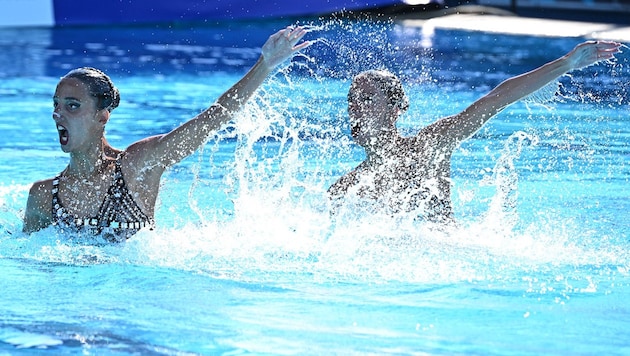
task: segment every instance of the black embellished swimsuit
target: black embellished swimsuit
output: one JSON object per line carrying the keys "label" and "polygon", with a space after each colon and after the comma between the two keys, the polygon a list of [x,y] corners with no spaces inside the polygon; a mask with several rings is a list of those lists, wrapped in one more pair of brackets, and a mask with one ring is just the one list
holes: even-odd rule
{"label": "black embellished swimsuit", "polygon": [[154,219],[143,213],[134,200],[125,183],[121,168],[121,155],[116,161],[114,178],[96,216],[87,218],[79,217],[70,213],[63,206],[58,195],[61,175],[54,178],[52,184],[52,210],[53,224],[63,229],[67,228],[76,231],[89,231],[95,235],[99,234],[111,241],[119,241],[127,239],[141,229],[147,227],[154,228]]}

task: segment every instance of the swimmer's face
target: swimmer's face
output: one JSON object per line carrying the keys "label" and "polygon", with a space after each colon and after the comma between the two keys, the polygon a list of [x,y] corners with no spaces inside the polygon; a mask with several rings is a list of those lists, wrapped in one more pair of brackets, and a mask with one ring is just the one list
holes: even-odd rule
{"label": "swimmer's face", "polygon": [[89,94],[87,86],[82,82],[74,78],[66,78],[61,80],[57,86],[53,99],[53,103],[54,109],[53,116],[59,136],[59,140],[61,147],[64,152],[71,152],[84,149],[89,149],[91,143],[101,139],[104,128],[103,115],[102,110],[96,110],[96,99]]}
{"label": "swimmer's face", "polygon": [[363,146],[369,145],[380,135],[385,132],[389,132],[394,129],[394,124],[397,113],[389,103],[389,99],[381,88],[380,85],[370,78],[358,76],[353,82],[350,88],[348,96],[348,111],[350,119],[351,129],[352,136],[357,143]]}

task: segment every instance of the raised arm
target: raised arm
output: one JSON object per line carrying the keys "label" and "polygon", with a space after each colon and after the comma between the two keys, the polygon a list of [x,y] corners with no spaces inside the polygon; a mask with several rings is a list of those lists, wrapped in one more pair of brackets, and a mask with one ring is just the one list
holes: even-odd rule
{"label": "raised arm", "polygon": [[580,69],[613,58],[615,54],[620,52],[620,43],[608,41],[589,41],[580,44],[567,54],[534,70],[511,78],[504,81],[487,94],[476,101],[459,114],[441,119],[426,129],[439,136],[441,143],[455,145],[474,134],[490,119],[506,107],[542,88],[562,75],[573,70]]}
{"label": "raised arm", "polygon": [[167,134],[150,137],[129,147],[128,151],[144,151],[144,159],[146,164],[151,165],[169,166],[178,162],[192,153],[205,143],[210,134],[232,119],[235,113],[239,111],[276,66],[287,59],[294,53],[310,45],[308,41],[297,44],[307,31],[299,27],[295,28],[288,27],[270,36],[262,48],[262,54],[253,67],[247,72],[245,76],[219,97],[215,103],[193,118]]}

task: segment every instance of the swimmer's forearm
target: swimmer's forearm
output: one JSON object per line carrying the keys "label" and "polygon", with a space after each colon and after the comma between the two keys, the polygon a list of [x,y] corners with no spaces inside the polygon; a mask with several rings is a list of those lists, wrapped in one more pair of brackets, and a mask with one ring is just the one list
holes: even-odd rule
{"label": "swimmer's forearm", "polygon": [[217,106],[221,108],[221,112],[219,115],[216,110],[210,107],[211,112],[207,112],[209,119],[211,125],[210,129],[217,129],[225,123],[232,119],[233,115],[241,109],[267,77],[278,65],[292,56],[292,54],[310,45],[309,41],[298,43],[307,32],[301,27],[287,27],[270,36],[262,47],[262,53],[259,59],[243,78],[222,95],[219,98],[213,106]]}
{"label": "swimmer's forearm", "polygon": [[[217,129],[232,118],[234,114],[238,112],[253,95],[271,72],[274,67],[269,67],[261,56],[255,64],[246,75],[223,94],[219,98],[213,105],[204,111],[201,115],[205,114],[213,127]],[[213,106],[217,106],[221,108],[221,112],[219,114]]]}
{"label": "swimmer's forearm", "polygon": [[[540,89],[549,83],[572,69],[570,62],[565,56],[544,65],[531,71],[508,79],[504,81],[487,94],[472,104],[459,114],[442,120],[437,123],[436,128],[443,131],[441,135],[451,138],[450,142],[457,143],[471,136],[476,132],[492,118],[506,107]],[[452,131],[446,135],[446,131]]]}
{"label": "swimmer's forearm", "polygon": [[183,126],[191,125],[194,129],[186,136],[198,136],[198,140],[192,145],[197,147],[191,147],[191,153],[204,143],[209,135],[231,120],[237,112],[241,110],[246,103],[265,80],[272,70],[264,61],[262,55],[254,66],[249,70],[247,74],[223,94],[219,98],[216,102]]}
{"label": "swimmer's forearm", "polygon": [[487,95],[488,101],[491,105],[488,115],[492,116],[507,106],[535,92],[573,69],[568,57],[564,56],[526,73],[511,78],[506,80],[500,84]]}
{"label": "swimmer's forearm", "polygon": [[529,72],[505,80],[487,94],[476,101],[459,114],[443,119],[428,127],[441,137],[444,144],[455,145],[474,134],[493,117],[506,107],[540,89],[549,83],[572,69],[570,63],[566,57],[562,57]]}
{"label": "swimmer's forearm", "polygon": [[231,120],[236,113],[243,107],[269,75],[278,65],[292,56],[292,54],[310,45],[309,41],[298,43],[307,32],[301,27],[289,27],[272,34],[262,47],[262,53],[258,60],[245,76],[219,97],[216,102],[193,119],[191,124],[198,126],[195,131],[204,141],[211,132],[218,129],[224,124]]}
{"label": "swimmer's forearm", "polygon": [[488,94],[497,96],[498,101],[495,105],[500,107],[504,107],[529,95],[535,92],[566,73],[592,65],[596,63],[614,58],[615,54],[620,52],[619,48],[621,44],[616,42],[604,41],[590,41],[579,44],[571,51],[565,55],[536,69],[518,76],[509,79],[502,83],[494,90]]}
{"label": "swimmer's forearm", "polygon": [[146,159],[158,162],[165,166],[171,165],[191,154],[205,143],[209,136],[224,124],[231,120],[236,113],[242,108],[277,65],[289,58],[295,52],[308,46],[310,42],[298,43],[306,32],[300,27],[288,27],[270,36],[263,46],[261,56],[251,69],[235,84],[223,94],[219,98],[215,103],[193,118],[167,134],[154,137],[147,140],[140,145],[150,149]]}
{"label": "swimmer's forearm", "polygon": [[615,54],[620,52],[620,43],[605,41],[589,41],[578,45],[570,52],[563,56],[526,73],[508,79],[501,83],[491,91],[458,114],[441,120],[428,128],[440,136],[445,145],[449,144],[453,146],[472,135],[494,116],[506,107],[542,88],[559,77],[573,70],[580,69],[593,64],[613,58]]}
{"label": "swimmer's forearm", "polygon": [[255,92],[258,87],[262,84],[273,68],[271,68],[264,63],[261,57],[246,75],[221,96],[216,102],[192,119],[184,123],[167,134],[154,137],[147,140],[150,146],[149,151],[153,158],[147,156],[147,159],[161,161],[164,166],[170,166],[190,155],[205,143],[210,135],[233,118],[234,114],[239,111]]}

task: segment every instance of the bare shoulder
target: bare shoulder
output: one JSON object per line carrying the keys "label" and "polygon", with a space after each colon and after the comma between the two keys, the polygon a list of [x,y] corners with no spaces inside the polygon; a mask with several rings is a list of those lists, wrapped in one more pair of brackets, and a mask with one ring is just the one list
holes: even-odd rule
{"label": "bare shoulder", "polygon": [[342,176],[329,187],[328,191],[329,197],[336,197],[345,195],[349,189],[353,186],[357,184],[359,167],[357,167],[350,172]]}
{"label": "bare shoulder", "polygon": [[121,153],[123,157],[122,162],[123,171],[126,171],[135,176],[142,174],[146,174],[152,171],[156,171],[160,173],[166,168],[159,156],[155,151],[155,147],[158,145],[159,141],[163,135],[157,135],[148,137],[133,143],[123,151]]}
{"label": "bare shoulder", "polygon": [[444,117],[439,119],[435,122],[422,129],[413,139],[414,141],[413,145],[419,149],[425,150],[440,151],[447,149],[453,150],[461,140],[458,125],[460,121],[460,114]]}
{"label": "bare shoulder", "polygon": [[53,177],[48,179],[41,180],[33,183],[29,191],[29,199],[45,200],[50,201],[50,198],[52,190],[53,183]]}
{"label": "bare shoulder", "polygon": [[51,224],[52,218],[52,187],[53,178],[49,179],[41,180],[32,184],[30,189],[25,213],[23,230],[28,233],[39,230]]}
{"label": "bare shoulder", "polygon": [[168,166],[160,159],[159,154],[156,158],[155,143],[163,136],[159,135],[146,138],[131,145],[124,151],[120,162],[122,174],[126,185],[132,194],[136,202],[143,210],[147,214],[152,215],[159,190],[161,178]]}
{"label": "bare shoulder", "polygon": [[328,195],[333,197],[345,194],[345,193],[353,182],[355,173],[354,171],[345,174],[335,181],[328,189]]}
{"label": "bare shoulder", "polygon": [[148,155],[150,155],[151,151],[155,149],[155,147],[163,135],[154,135],[140,140],[133,143],[129,146],[123,151],[127,159],[132,159],[140,160],[144,159]]}
{"label": "bare shoulder", "polygon": [[168,166],[164,161],[164,152],[162,152],[163,145],[161,141],[162,141],[165,135],[160,134],[148,137],[133,143],[124,150],[124,159],[123,163],[129,166],[138,168],[145,171],[149,169],[159,168],[164,169]]}
{"label": "bare shoulder", "polygon": [[430,124],[424,128],[419,132],[418,136],[423,136],[427,138],[431,138],[442,137],[446,135],[448,131],[452,130],[458,120],[458,114],[454,115],[443,117]]}

